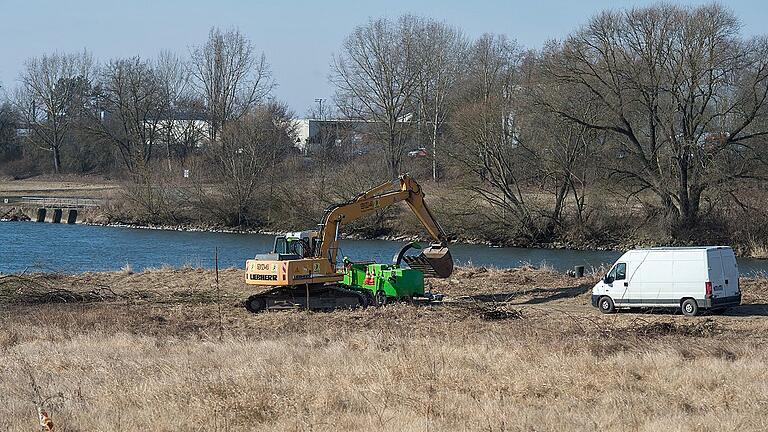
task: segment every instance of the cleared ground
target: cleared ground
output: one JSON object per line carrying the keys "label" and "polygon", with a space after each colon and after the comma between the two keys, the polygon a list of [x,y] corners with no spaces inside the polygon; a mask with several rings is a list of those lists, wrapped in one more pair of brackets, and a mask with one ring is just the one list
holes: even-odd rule
{"label": "cleared ground", "polygon": [[449,296],[441,306],[398,304],[376,309],[322,313],[288,312],[251,315],[239,305],[247,295],[240,270],[223,270],[218,293],[212,272],[194,269],[69,275],[9,275],[0,279],[0,430],[29,431],[36,426],[36,404],[43,402],[60,431],[118,430],[389,430],[640,430],[768,430],[768,358],[767,281],[742,280],[745,305],[722,316],[685,317],[666,313],[625,313],[603,316],[589,306],[592,279],[577,279],[534,268],[499,270],[462,268],[449,280],[435,282],[431,288]]}

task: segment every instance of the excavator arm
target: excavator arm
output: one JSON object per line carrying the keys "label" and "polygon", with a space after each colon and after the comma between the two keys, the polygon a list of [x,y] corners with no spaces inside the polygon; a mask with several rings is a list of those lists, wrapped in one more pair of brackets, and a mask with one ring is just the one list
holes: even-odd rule
{"label": "excavator arm", "polygon": [[411,267],[418,268],[427,275],[441,277],[448,277],[452,273],[453,261],[447,246],[449,240],[445,232],[435,218],[424,200],[424,193],[420,185],[407,174],[403,174],[397,180],[379,185],[359,195],[350,201],[330,207],[325,212],[320,228],[320,244],[315,253],[316,257],[328,259],[331,264],[335,265],[337,257],[339,234],[341,227],[353,221],[396,203],[405,201],[435,241],[431,246],[423,250],[421,255],[406,260]]}

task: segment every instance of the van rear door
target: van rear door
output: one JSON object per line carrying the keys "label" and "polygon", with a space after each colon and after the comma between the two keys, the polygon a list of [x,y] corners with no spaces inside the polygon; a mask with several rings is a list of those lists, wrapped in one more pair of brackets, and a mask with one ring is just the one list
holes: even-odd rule
{"label": "van rear door", "polygon": [[740,292],[738,267],[734,252],[731,248],[724,248],[719,250],[721,258],[723,276],[724,280],[724,297],[732,297],[738,295]]}
{"label": "van rear door", "polygon": [[707,249],[707,261],[709,280],[712,286],[712,298],[726,297],[725,286],[725,279],[723,261],[721,254],[721,248],[715,249]]}

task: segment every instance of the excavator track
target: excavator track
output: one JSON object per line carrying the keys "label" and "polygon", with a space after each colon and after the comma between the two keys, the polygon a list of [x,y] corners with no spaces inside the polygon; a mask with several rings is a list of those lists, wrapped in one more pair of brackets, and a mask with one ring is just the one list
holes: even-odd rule
{"label": "excavator track", "polygon": [[334,284],[310,285],[308,291],[306,286],[286,287],[276,287],[268,291],[250,296],[245,303],[246,309],[254,313],[271,310],[304,309],[319,311],[328,311],[338,309],[349,309],[369,306],[369,299],[365,293],[350,289]]}

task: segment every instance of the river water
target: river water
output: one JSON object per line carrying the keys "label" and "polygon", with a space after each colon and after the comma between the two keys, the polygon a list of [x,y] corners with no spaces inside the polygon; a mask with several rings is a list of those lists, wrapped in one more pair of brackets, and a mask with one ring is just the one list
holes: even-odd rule
{"label": "river water", "polygon": [[[258,234],[197,232],[24,222],[0,222],[0,273],[31,272],[57,272],[114,271],[128,265],[135,271],[166,266],[176,267],[187,266],[212,268],[214,264],[214,250],[218,247],[220,267],[242,268],[246,259],[260,253],[270,252],[274,237]],[[561,271],[572,269],[576,265],[584,265],[589,269],[614,262],[622,253],[617,251],[589,251],[513,248],[494,248],[481,245],[455,244],[450,248],[457,265],[469,264],[502,268],[516,267],[526,263],[538,266],[545,264]],[[382,240],[341,240],[339,256],[347,256],[354,261],[371,260],[384,263],[389,261],[406,242]],[[739,259],[739,267],[743,276],[768,271],[768,261]]]}

